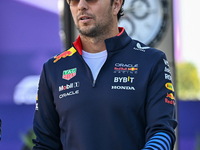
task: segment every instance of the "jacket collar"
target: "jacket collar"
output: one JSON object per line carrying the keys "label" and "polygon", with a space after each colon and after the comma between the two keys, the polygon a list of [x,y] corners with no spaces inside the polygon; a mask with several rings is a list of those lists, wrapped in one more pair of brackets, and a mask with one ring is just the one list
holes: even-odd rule
{"label": "jacket collar", "polygon": [[[117,51],[125,47],[131,40],[131,39],[127,34],[124,28],[123,27],[119,27],[119,29],[120,33],[116,36],[105,40],[106,47],[108,52],[115,51]],[[82,54],[82,47],[81,43],[80,34],[75,42],[73,42],[73,45],[79,53],[81,56]]]}

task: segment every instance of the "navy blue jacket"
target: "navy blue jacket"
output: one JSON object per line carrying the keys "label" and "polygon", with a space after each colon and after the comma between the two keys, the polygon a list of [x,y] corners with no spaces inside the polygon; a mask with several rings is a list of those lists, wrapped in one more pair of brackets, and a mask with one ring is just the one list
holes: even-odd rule
{"label": "navy blue jacket", "polygon": [[82,48],[79,36],[71,48],[50,59],[44,64],[40,79],[38,93],[38,98],[36,102],[36,109],[34,117],[33,128],[37,138],[33,140],[35,145],[33,150],[49,149],[56,150],[140,150],[146,146],[146,149],[154,147],[166,149],[173,149],[175,138],[174,130],[177,126],[177,122],[175,118],[175,102],[174,91],[168,62],[164,53],[158,50],[149,47],[137,41],[131,39],[126,33],[122,27],[119,35],[105,40],[108,56],[98,75],[95,82],[90,69],[82,57]]}

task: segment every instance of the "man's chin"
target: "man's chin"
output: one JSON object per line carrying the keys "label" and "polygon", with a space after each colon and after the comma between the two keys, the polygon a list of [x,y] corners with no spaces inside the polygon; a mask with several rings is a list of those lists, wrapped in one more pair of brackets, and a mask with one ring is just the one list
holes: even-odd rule
{"label": "man's chin", "polygon": [[80,34],[86,36],[91,37],[95,37],[97,32],[96,31],[95,29],[89,28],[91,29],[87,28],[88,29],[84,28],[86,29],[81,28],[83,29],[78,29]]}

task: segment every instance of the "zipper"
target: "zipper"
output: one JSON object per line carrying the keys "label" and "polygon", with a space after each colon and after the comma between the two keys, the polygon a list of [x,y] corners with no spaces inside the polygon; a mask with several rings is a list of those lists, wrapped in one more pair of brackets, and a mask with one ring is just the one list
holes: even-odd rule
{"label": "zipper", "polygon": [[108,58],[109,54],[107,52],[107,57],[104,63],[100,69],[96,78],[96,80],[93,79],[93,87],[95,87],[96,83],[96,82],[98,79],[99,75],[102,71],[102,70],[107,62],[108,60]]}
{"label": "zipper", "polygon": [[99,71],[98,75],[97,76],[95,81],[92,73],[92,72],[90,68],[83,58],[81,55],[81,57],[82,59],[85,64],[89,70],[90,74],[90,75],[92,78],[92,87],[95,88],[96,84],[96,80],[97,80],[100,73],[102,69],[106,63],[107,62],[108,58],[108,55],[105,62],[105,63],[104,63]]}
{"label": "zipper", "polygon": [[90,68],[84,60],[83,58],[83,60],[87,66],[88,70],[89,68],[90,75],[92,79],[92,87],[94,88],[96,84],[96,79],[95,81],[92,73],[92,72]]}
{"label": "zipper", "polygon": [[89,69],[90,75],[92,79],[92,87],[94,88],[96,83],[96,79],[95,81],[92,73],[92,72],[90,68],[81,55],[80,56],[87,67]]}
{"label": "zipper", "polygon": [[93,79],[93,85],[92,85],[94,89],[96,81],[96,80]]}

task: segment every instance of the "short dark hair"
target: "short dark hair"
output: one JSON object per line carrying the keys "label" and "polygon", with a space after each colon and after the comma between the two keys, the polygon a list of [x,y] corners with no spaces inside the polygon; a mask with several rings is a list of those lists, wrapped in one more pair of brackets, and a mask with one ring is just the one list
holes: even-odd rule
{"label": "short dark hair", "polygon": [[[123,0],[121,8],[118,13],[117,16],[118,21],[124,14],[123,12],[124,12],[123,8],[122,8],[125,1],[126,0]],[[113,5],[114,0],[111,0],[111,5]]]}

